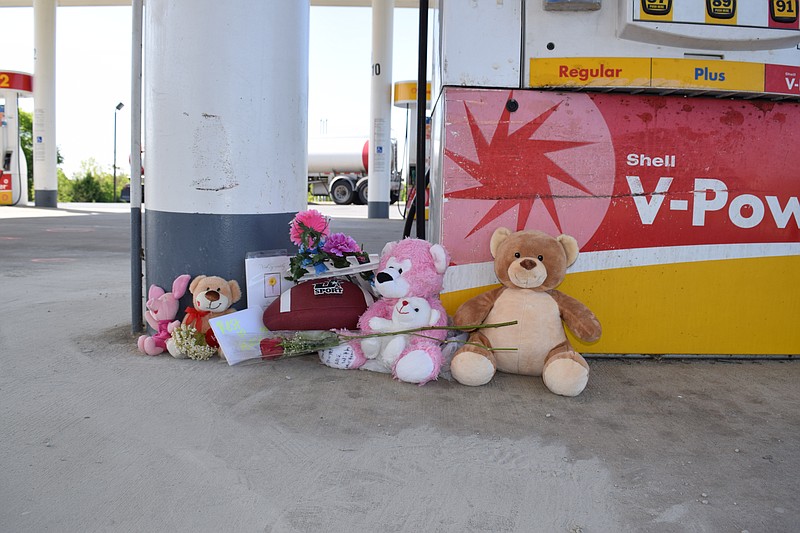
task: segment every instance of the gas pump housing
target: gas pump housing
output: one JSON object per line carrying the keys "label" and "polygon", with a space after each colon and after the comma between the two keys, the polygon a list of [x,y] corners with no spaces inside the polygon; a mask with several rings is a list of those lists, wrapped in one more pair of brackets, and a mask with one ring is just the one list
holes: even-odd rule
{"label": "gas pump housing", "polygon": [[800,315],[800,211],[796,168],[800,168],[800,132],[800,26],[797,0],[763,2],[636,0],[526,0],[519,2],[441,0],[433,18],[434,45],[430,238],[446,246],[452,257],[441,299],[450,313],[469,298],[496,286],[488,240],[496,228],[536,229],[575,236],[582,252],[560,288],[587,304],[603,322],[603,337],[591,346],[570,339],[584,353],[635,354],[726,354],[759,355],[800,353],[800,332],[791,321]]}
{"label": "gas pump housing", "polygon": [[20,138],[18,100],[22,96],[32,96],[32,76],[28,74],[14,71],[0,71],[0,128],[0,154],[2,158],[2,166],[0,166],[0,205],[17,205],[26,206],[28,202],[27,163],[25,158],[21,151]]}

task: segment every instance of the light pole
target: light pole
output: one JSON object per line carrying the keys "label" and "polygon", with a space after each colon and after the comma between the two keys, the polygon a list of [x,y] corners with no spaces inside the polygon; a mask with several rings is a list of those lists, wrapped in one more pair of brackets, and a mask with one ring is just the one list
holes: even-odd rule
{"label": "light pole", "polygon": [[114,129],[113,170],[113,197],[112,202],[117,202],[117,182],[116,173],[117,167],[116,163],[117,141],[117,111],[121,110],[125,105],[121,102],[115,106],[114,117]]}

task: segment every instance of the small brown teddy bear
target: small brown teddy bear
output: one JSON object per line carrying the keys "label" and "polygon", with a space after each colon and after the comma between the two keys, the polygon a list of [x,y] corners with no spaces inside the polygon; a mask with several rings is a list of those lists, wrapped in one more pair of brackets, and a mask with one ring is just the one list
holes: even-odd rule
{"label": "small brown teddy bear", "polygon": [[[198,275],[194,278],[189,286],[189,291],[192,295],[193,307],[186,307],[186,316],[182,319],[182,324],[193,326],[199,332],[204,335],[207,344],[215,348],[220,348],[209,323],[210,319],[235,312],[232,305],[240,300],[242,295],[240,287],[236,280],[229,281],[217,276]],[[171,339],[167,344],[167,348],[170,354],[177,358],[186,357]],[[224,360],[224,355],[220,350],[219,354]]]}
{"label": "small brown teddy bear", "polygon": [[588,380],[589,367],[583,357],[574,350],[566,336],[562,320],[577,337],[585,342],[593,342],[600,338],[601,326],[594,314],[581,302],[554,289],[565,279],[566,270],[578,257],[578,243],[573,237],[564,234],[556,238],[539,231],[527,230],[512,233],[508,228],[498,228],[491,237],[490,246],[496,275],[502,286],[472,298],[460,306],[454,317],[454,324],[461,325],[518,321],[517,325],[476,330],[471,333],[469,342],[492,348],[517,348],[510,351],[492,351],[468,343],[456,353],[451,364],[452,376],[462,384],[476,386],[488,383],[497,371],[542,377],[545,385],[553,393],[566,396],[576,396],[584,390]]}

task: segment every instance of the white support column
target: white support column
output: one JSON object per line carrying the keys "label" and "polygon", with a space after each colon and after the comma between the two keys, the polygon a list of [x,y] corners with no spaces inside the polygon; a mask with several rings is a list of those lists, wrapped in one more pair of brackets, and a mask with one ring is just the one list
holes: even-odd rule
{"label": "white support column", "polygon": [[372,0],[372,68],[370,104],[370,147],[368,176],[368,218],[389,218],[391,167],[392,156],[391,151],[392,64],[393,22],[394,0]]}
{"label": "white support column", "polygon": [[148,0],[145,11],[145,73],[145,251],[147,284],[169,287],[179,274],[214,275],[237,280],[245,292],[244,261],[247,252],[275,249],[295,250],[288,237],[288,224],[297,211],[307,208],[307,156],[309,0],[254,2],[246,0],[195,0],[183,2]]}
{"label": "white support column", "polygon": [[35,202],[36,207],[57,207],[57,189],[56,100],[56,0],[33,0],[34,16],[34,78],[33,155]]}

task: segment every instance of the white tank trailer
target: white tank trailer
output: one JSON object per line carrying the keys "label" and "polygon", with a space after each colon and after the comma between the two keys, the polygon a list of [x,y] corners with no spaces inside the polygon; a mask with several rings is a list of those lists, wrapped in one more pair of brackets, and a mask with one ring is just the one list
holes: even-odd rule
{"label": "white tank trailer", "polygon": [[[329,196],[335,203],[341,205],[354,204],[367,204],[368,182],[369,140],[361,137],[327,137],[308,140],[308,180],[312,196]],[[391,177],[390,202],[394,203],[399,199],[401,186],[401,176],[397,169],[397,141],[392,139],[391,148]]]}

